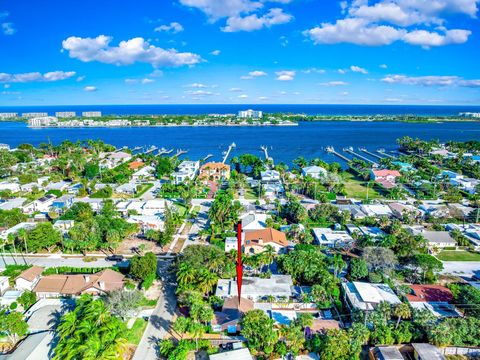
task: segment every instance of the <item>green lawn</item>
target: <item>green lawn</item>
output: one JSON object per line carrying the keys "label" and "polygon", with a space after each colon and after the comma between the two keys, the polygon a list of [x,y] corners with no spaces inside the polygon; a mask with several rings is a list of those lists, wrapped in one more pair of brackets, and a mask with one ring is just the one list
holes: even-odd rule
{"label": "green lawn", "polygon": [[188,210],[184,204],[178,203],[174,203],[174,205],[176,208],[180,216],[183,216],[187,211]]}
{"label": "green lawn", "polygon": [[[367,191],[366,182],[363,180],[358,178],[354,175],[349,172],[344,172],[342,175],[344,181],[347,194],[347,197],[351,197],[362,200],[367,198]],[[378,198],[382,198],[382,196],[374,187],[373,189],[373,184],[369,184],[368,195],[369,200]]]}
{"label": "green lawn", "polygon": [[148,184],[143,184],[139,185],[139,188],[138,188],[136,193],[135,196],[137,198],[141,196],[154,186],[154,184],[150,183],[146,183]]}
{"label": "green lawn", "polygon": [[438,259],[444,261],[480,261],[480,253],[476,253],[467,251],[450,251],[446,250],[448,251],[441,251],[437,256]]}
{"label": "green lawn", "polygon": [[126,337],[129,344],[138,345],[141,339],[146,327],[148,323],[148,322],[141,318],[137,318],[134,323],[131,329],[128,329],[127,332]]}

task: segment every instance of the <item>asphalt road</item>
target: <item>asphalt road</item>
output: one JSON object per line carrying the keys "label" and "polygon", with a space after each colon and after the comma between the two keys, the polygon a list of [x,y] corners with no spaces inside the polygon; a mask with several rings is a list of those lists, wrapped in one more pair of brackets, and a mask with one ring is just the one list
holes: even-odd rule
{"label": "asphalt road", "polygon": [[169,262],[163,261],[159,261],[157,271],[163,280],[162,282],[163,292],[159,299],[156,307],[151,315],[146,329],[134,355],[133,360],[151,360],[159,358],[158,349],[160,341],[168,334],[173,317],[175,312],[176,306],[175,285],[172,281],[171,276],[168,272]]}
{"label": "asphalt road", "polygon": [[92,262],[84,262],[82,258],[64,258],[54,255],[47,257],[27,257],[17,256],[13,257],[9,256],[4,256],[0,255],[0,268],[5,268],[6,265],[16,264],[23,265],[27,264],[30,265],[35,265],[43,267],[58,267],[62,266],[81,267],[87,268],[88,267],[96,268],[99,267],[111,267],[115,265],[120,266],[128,266],[128,259],[121,262],[117,262],[107,261],[103,258],[97,258],[97,260]]}

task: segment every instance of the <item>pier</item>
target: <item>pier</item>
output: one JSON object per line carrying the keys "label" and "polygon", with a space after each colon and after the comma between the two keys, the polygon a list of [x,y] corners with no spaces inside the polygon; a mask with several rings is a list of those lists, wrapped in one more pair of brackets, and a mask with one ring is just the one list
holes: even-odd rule
{"label": "pier", "polygon": [[339,153],[335,151],[336,150],[332,147],[331,146],[327,147],[325,151],[334,155],[340,158],[348,163],[352,161],[352,160],[348,158],[342,154]]}
{"label": "pier", "polygon": [[343,151],[351,154],[365,161],[370,163],[375,166],[379,165],[378,164],[372,160],[369,159],[355,152],[354,152],[353,148],[347,148],[343,150]]}
{"label": "pier", "polygon": [[207,160],[213,156],[212,154],[208,154],[207,156],[202,159],[202,163],[206,162]]}
{"label": "pier", "polygon": [[178,149],[177,152],[171,157],[178,157],[182,155],[187,153],[189,151],[187,150]]}
{"label": "pier", "polygon": [[378,153],[390,158],[395,159],[396,159],[396,157],[387,153],[386,152],[384,149],[381,149],[377,150]]}
{"label": "pier", "polygon": [[156,146],[151,146],[149,149],[144,152],[144,154],[148,154],[153,152],[158,149]]}
{"label": "pier", "polygon": [[381,160],[382,159],[383,159],[385,158],[381,156],[371,152],[364,148],[359,148],[359,150],[373,157],[377,158]]}
{"label": "pier", "polygon": [[223,164],[225,164],[229,156],[232,149],[236,147],[236,145],[237,144],[233,143],[228,147],[228,150],[224,153],[224,157],[222,161]]}
{"label": "pier", "polygon": [[173,152],[173,149],[168,150],[164,148],[161,148],[158,153],[157,155],[159,156],[164,155],[165,155],[169,154]]}
{"label": "pier", "polygon": [[273,158],[269,157],[268,150],[269,149],[265,146],[262,146],[260,147],[263,152],[264,152],[265,160],[267,161],[271,161],[273,165]]}

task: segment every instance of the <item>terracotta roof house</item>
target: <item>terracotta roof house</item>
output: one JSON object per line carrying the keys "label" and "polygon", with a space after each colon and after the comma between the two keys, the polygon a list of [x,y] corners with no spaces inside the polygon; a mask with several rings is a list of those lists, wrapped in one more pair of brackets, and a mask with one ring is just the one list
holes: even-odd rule
{"label": "terracotta roof house", "polygon": [[124,285],[124,275],[115,271],[108,269],[102,271],[94,274],[53,275],[45,276],[37,283],[33,290],[39,298],[43,298],[65,296],[78,296],[84,293],[98,295],[115,290],[122,289]]}
{"label": "terracotta roof house", "polygon": [[340,329],[340,325],[338,321],[337,320],[323,319],[314,319],[312,325],[312,326],[307,327],[309,328],[311,333],[324,333],[328,330],[335,329]]}
{"label": "terracotta roof house", "polygon": [[40,280],[42,272],[43,272],[44,268],[37,266],[33,266],[28,269],[22,272],[15,280],[15,287],[19,290],[27,290],[31,291],[38,282]]}
{"label": "terracotta roof house", "polygon": [[264,251],[265,246],[269,245],[273,247],[276,252],[279,253],[283,252],[288,246],[288,242],[284,233],[273,228],[266,228],[266,229],[247,231],[245,232],[244,249],[244,254],[254,254],[259,253]]}
{"label": "terracotta roof house", "polygon": [[142,167],[145,164],[141,161],[134,161],[130,162],[128,166],[130,170],[136,170]]}
{"label": "terracotta roof house", "polygon": [[247,312],[254,309],[254,302],[251,300],[242,297],[239,306],[238,296],[233,296],[233,297],[225,299],[225,301],[221,312],[215,312],[213,320],[211,322],[212,330],[216,332],[224,331],[228,331],[230,333],[235,333],[240,330],[239,323],[243,315]]}
{"label": "terracotta roof house", "polygon": [[395,170],[381,169],[383,170],[372,170],[370,174],[370,178],[387,189],[395,188],[396,184],[396,178],[400,177],[401,175],[399,171]]}
{"label": "terracotta roof house", "polygon": [[218,162],[210,162],[201,166],[199,175],[199,179],[219,181],[217,180],[227,179],[227,181],[230,177],[230,166],[226,164]]}
{"label": "terracotta roof house", "polygon": [[461,315],[459,313],[451,303],[453,302],[453,295],[449,289],[440,285],[410,285],[411,292],[406,297],[412,307],[418,310],[427,310],[437,317],[457,317]]}

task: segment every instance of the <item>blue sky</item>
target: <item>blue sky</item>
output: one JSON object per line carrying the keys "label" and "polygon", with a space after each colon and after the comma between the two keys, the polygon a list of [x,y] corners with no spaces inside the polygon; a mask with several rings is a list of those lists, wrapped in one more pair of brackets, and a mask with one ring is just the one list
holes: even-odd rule
{"label": "blue sky", "polygon": [[480,104],[480,77],[478,63],[480,56],[479,0],[138,0],[94,0],[70,1],[0,0],[0,105],[126,104],[215,103],[336,103],[371,104]]}

